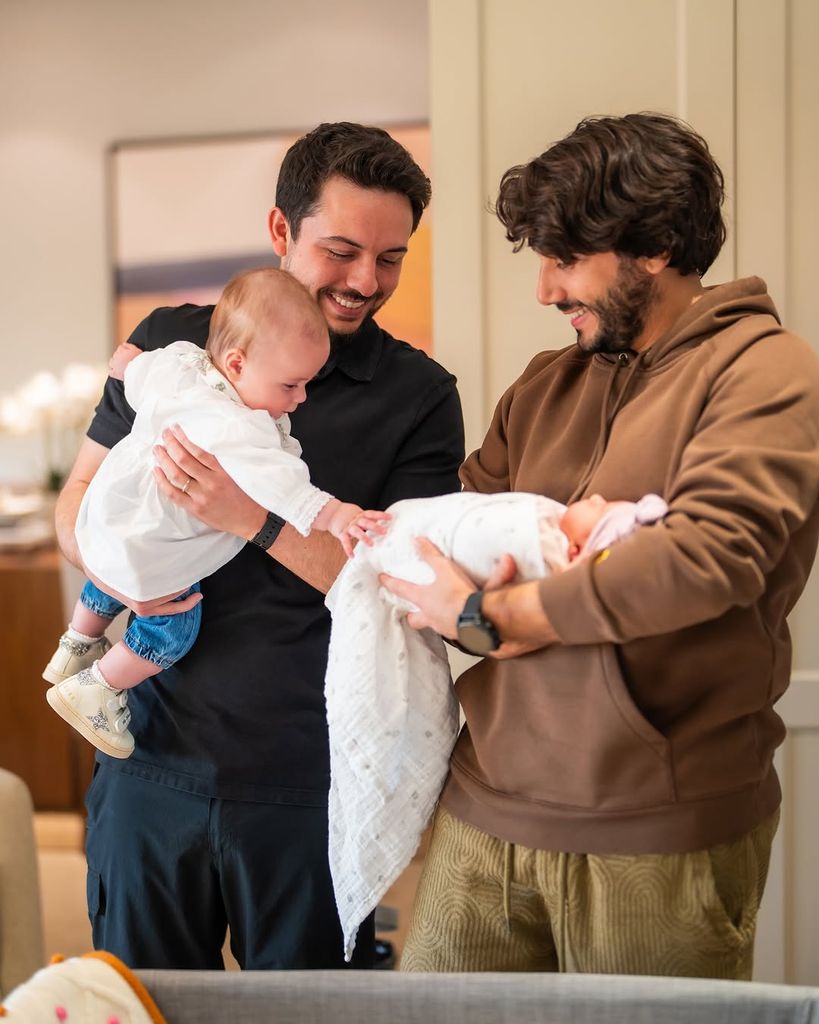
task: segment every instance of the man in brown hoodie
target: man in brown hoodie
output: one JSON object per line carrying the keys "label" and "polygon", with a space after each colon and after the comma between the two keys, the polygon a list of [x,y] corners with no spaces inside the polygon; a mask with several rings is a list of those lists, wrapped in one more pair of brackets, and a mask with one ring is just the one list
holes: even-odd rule
{"label": "man in brown hoodie", "polygon": [[496,210],[510,240],[539,254],[538,301],[570,316],[577,345],[539,354],[501,399],[485,441],[460,470],[465,488],[482,492],[534,491],[567,503],[592,493],[629,501],[654,491],[669,503],[666,517],[573,569],[545,580],[514,585],[514,564],[507,558],[484,593],[423,539],[418,543],[438,577],[428,588],[384,578],[389,589],[419,606],[410,624],[431,627],[485,658],[460,678],[457,689],[466,719],[442,794],[402,966],[414,970],[542,970],[750,978],[756,918],[778,816],[780,789],[772,761],[785,729],[773,706],[789,682],[791,646],[786,619],[808,579],[819,532],[819,364],[807,344],[784,330],[763,282],[755,277],[705,289],[700,281],[724,242],[722,174],[699,135],[672,117],[642,114],[586,120],[541,156],[504,174]]}

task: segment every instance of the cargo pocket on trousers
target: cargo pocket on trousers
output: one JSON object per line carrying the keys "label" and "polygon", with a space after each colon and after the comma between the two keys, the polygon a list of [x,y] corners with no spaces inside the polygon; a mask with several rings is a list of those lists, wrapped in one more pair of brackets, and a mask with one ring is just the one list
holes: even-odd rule
{"label": "cargo pocket on trousers", "polygon": [[716,860],[709,850],[698,851],[691,856],[698,869],[702,907],[705,919],[722,948],[740,950],[753,941],[758,909],[758,895],[752,865],[748,864],[749,845],[747,838],[737,843],[720,847],[724,851],[732,850],[735,854],[732,864],[728,859]]}
{"label": "cargo pocket on trousers", "polygon": [[87,905],[89,919],[93,926],[95,918],[104,913],[104,890],[101,875],[96,871],[89,867],[87,872],[86,889]]}

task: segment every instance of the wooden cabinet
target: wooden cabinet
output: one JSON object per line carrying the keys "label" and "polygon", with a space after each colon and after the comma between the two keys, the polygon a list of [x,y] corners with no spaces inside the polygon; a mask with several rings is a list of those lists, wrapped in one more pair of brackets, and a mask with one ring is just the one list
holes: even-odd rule
{"label": "wooden cabinet", "polygon": [[60,556],[54,547],[47,547],[28,552],[0,553],[0,765],[22,777],[30,788],[37,810],[73,810],[81,808],[84,794],[93,766],[95,750],[52,711],[45,699],[47,684],[40,674],[53,653],[67,620],[63,605],[60,569]]}

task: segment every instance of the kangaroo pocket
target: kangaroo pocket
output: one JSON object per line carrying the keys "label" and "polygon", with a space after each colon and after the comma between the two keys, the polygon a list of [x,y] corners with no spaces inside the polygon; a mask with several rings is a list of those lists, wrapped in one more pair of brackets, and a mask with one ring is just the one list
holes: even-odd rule
{"label": "kangaroo pocket", "polygon": [[493,790],[524,799],[580,808],[617,811],[665,804],[675,800],[668,741],[643,716],[632,699],[622,675],[612,644],[553,648],[509,662],[481,662],[459,679],[458,692],[469,727],[469,738],[459,742],[454,758],[459,768]]}

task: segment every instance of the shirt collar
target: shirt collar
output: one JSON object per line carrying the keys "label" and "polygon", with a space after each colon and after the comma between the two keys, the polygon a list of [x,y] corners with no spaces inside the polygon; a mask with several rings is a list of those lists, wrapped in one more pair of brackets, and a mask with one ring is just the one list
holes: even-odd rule
{"label": "shirt collar", "polygon": [[224,394],[232,401],[238,404],[244,404],[240,396],[233,386],[215,365],[206,352],[202,351],[191,355],[190,361],[198,370],[209,387]]}
{"label": "shirt collar", "polygon": [[336,368],[352,379],[361,382],[368,382],[373,379],[383,348],[382,332],[373,319],[369,318],[350,340],[334,340],[331,347],[331,353],[329,359],[318,373],[315,379],[323,379]]}

